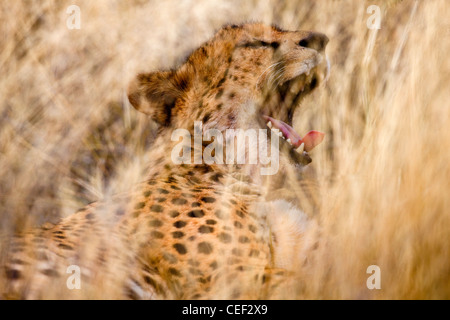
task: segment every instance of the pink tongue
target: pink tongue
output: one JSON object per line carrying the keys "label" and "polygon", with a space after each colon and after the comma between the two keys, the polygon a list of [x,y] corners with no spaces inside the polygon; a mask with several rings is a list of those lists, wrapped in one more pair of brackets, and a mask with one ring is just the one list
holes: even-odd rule
{"label": "pink tongue", "polygon": [[272,122],[273,128],[276,128],[280,130],[286,139],[290,139],[293,146],[297,149],[304,142],[304,150],[308,152],[322,142],[324,138],[324,133],[317,131],[311,131],[306,134],[302,139],[295,130],[290,126],[284,122],[267,116],[263,116],[264,120]]}
{"label": "pink tongue", "polygon": [[302,138],[304,145],[304,150],[308,152],[314,148],[322,142],[325,134],[321,132],[312,130],[314,131],[310,131]]}

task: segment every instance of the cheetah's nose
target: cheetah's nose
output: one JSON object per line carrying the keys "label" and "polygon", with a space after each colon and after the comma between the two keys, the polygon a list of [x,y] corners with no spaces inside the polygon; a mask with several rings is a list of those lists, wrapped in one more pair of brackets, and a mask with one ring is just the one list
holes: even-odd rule
{"label": "cheetah's nose", "polygon": [[300,40],[298,44],[299,46],[313,49],[319,51],[323,51],[325,48],[329,40],[327,36],[324,34],[311,32],[305,37]]}

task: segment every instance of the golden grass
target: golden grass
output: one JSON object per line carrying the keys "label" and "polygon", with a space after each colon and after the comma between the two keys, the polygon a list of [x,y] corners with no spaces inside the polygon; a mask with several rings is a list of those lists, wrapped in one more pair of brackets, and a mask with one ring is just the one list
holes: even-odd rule
{"label": "golden grass", "polygon": [[[378,2],[382,12],[381,30],[369,30],[366,25],[368,7],[374,1],[245,1],[76,1],[82,12],[82,30],[66,29],[66,9],[73,1],[38,1],[3,1],[0,5],[0,96],[0,209],[1,233],[6,234],[67,215],[87,203],[127,189],[138,181],[155,128],[146,117],[130,107],[125,98],[125,90],[129,81],[138,71],[173,67],[224,24],[256,20],[279,25],[287,29],[303,29],[325,32],[331,40],[327,49],[332,64],[330,81],[307,100],[297,116],[295,126],[304,130],[317,129],[328,133],[325,142],[314,151],[314,161],[321,182],[322,208],[319,218],[327,245],[322,247],[313,264],[313,272],[291,298],[450,299],[449,211],[450,169],[450,110],[449,105],[450,63],[447,57],[450,50],[450,6],[447,0]],[[373,264],[381,267],[381,290],[368,290],[366,268]]]}

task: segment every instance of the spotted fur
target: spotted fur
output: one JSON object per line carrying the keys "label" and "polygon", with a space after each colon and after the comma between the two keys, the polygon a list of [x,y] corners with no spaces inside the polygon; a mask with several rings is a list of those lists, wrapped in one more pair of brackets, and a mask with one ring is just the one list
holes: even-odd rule
{"label": "spotted fur", "polygon": [[[286,236],[294,239],[296,251],[301,245],[301,235],[308,224],[306,216],[286,194],[287,175],[296,182],[305,178],[304,165],[310,161],[307,155],[295,155],[282,144],[281,170],[275,177],[261,177],[254,166],[192,164],[174,165],[169,155],[175,143],[170,140],[170,133],[177,128],[184,128],[194,133],[193,120],[203,121],[203,130],[214,128],[222,131],[231,128],[265,128],[260,113],[290,121],[301,97],[285,87],[294,77],[308,92],[324,80],[326,67],[323,51],[328,40],[324,35],[305,31],[291,32],[260,24],[246,24],[239,26],[225,26],[211,39],[191,54],[185,63],[176,69],[139,74],[129,87],[129,100],[136,109],[149,115],[160,127],[158,136],[154,143],[148,173],[141,184],[128,194],[113,197],[110,201],[94,203],[53,225],[35,229],[15,237],[5,246],[8,258],[2,264],[7,285],[1,294],[7,298],[47,298],[94,297],[144,299],[271,298],[273,286],[281,281],[289,267],[286,257],[290,256],[288,247],[282,248],[285,226],[295,227]],[[67,268],[70,264],[80,266],[82,273],[82,289],[71,291],[67,289]]]}

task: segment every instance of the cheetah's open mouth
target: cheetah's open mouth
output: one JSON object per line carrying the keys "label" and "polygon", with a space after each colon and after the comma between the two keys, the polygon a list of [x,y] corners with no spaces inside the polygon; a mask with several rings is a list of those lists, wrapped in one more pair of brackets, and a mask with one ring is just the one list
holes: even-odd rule
{"label": "cheetah's open mouth", "polygon": [[267,122],[267,126],[276,134],[281,137],[298,152],[301,153],[304,151],[308,152],[316,146],[321,143],[324,137],[324,133],[317,131],[309,131],[302,139],[299,135],[291,126],[281,120],[277,120],[271,117],[267,116],[262,116]]}
{"label": "cheetah's open mouth", "polygon": [[290,158],[295,162],[305,165],[311,162],[308,152],[310,151],[322,142],[324,138],[324,133],[314,130],[307,133],[303,138],[293,129],[292,124],[294,111],[304,97],[313,91],[319,84],[319,79],[324,78],[319,76],[316,69],[312,72],[303,73],[296,77],[281,84],[277,89],[278,98],[276,102],[277,108],[262,110],[262,119],[267,127],[271,129],[272,135],[274,134],[282,138],[280,148],[280,150],[286,150],[289,154]]}

